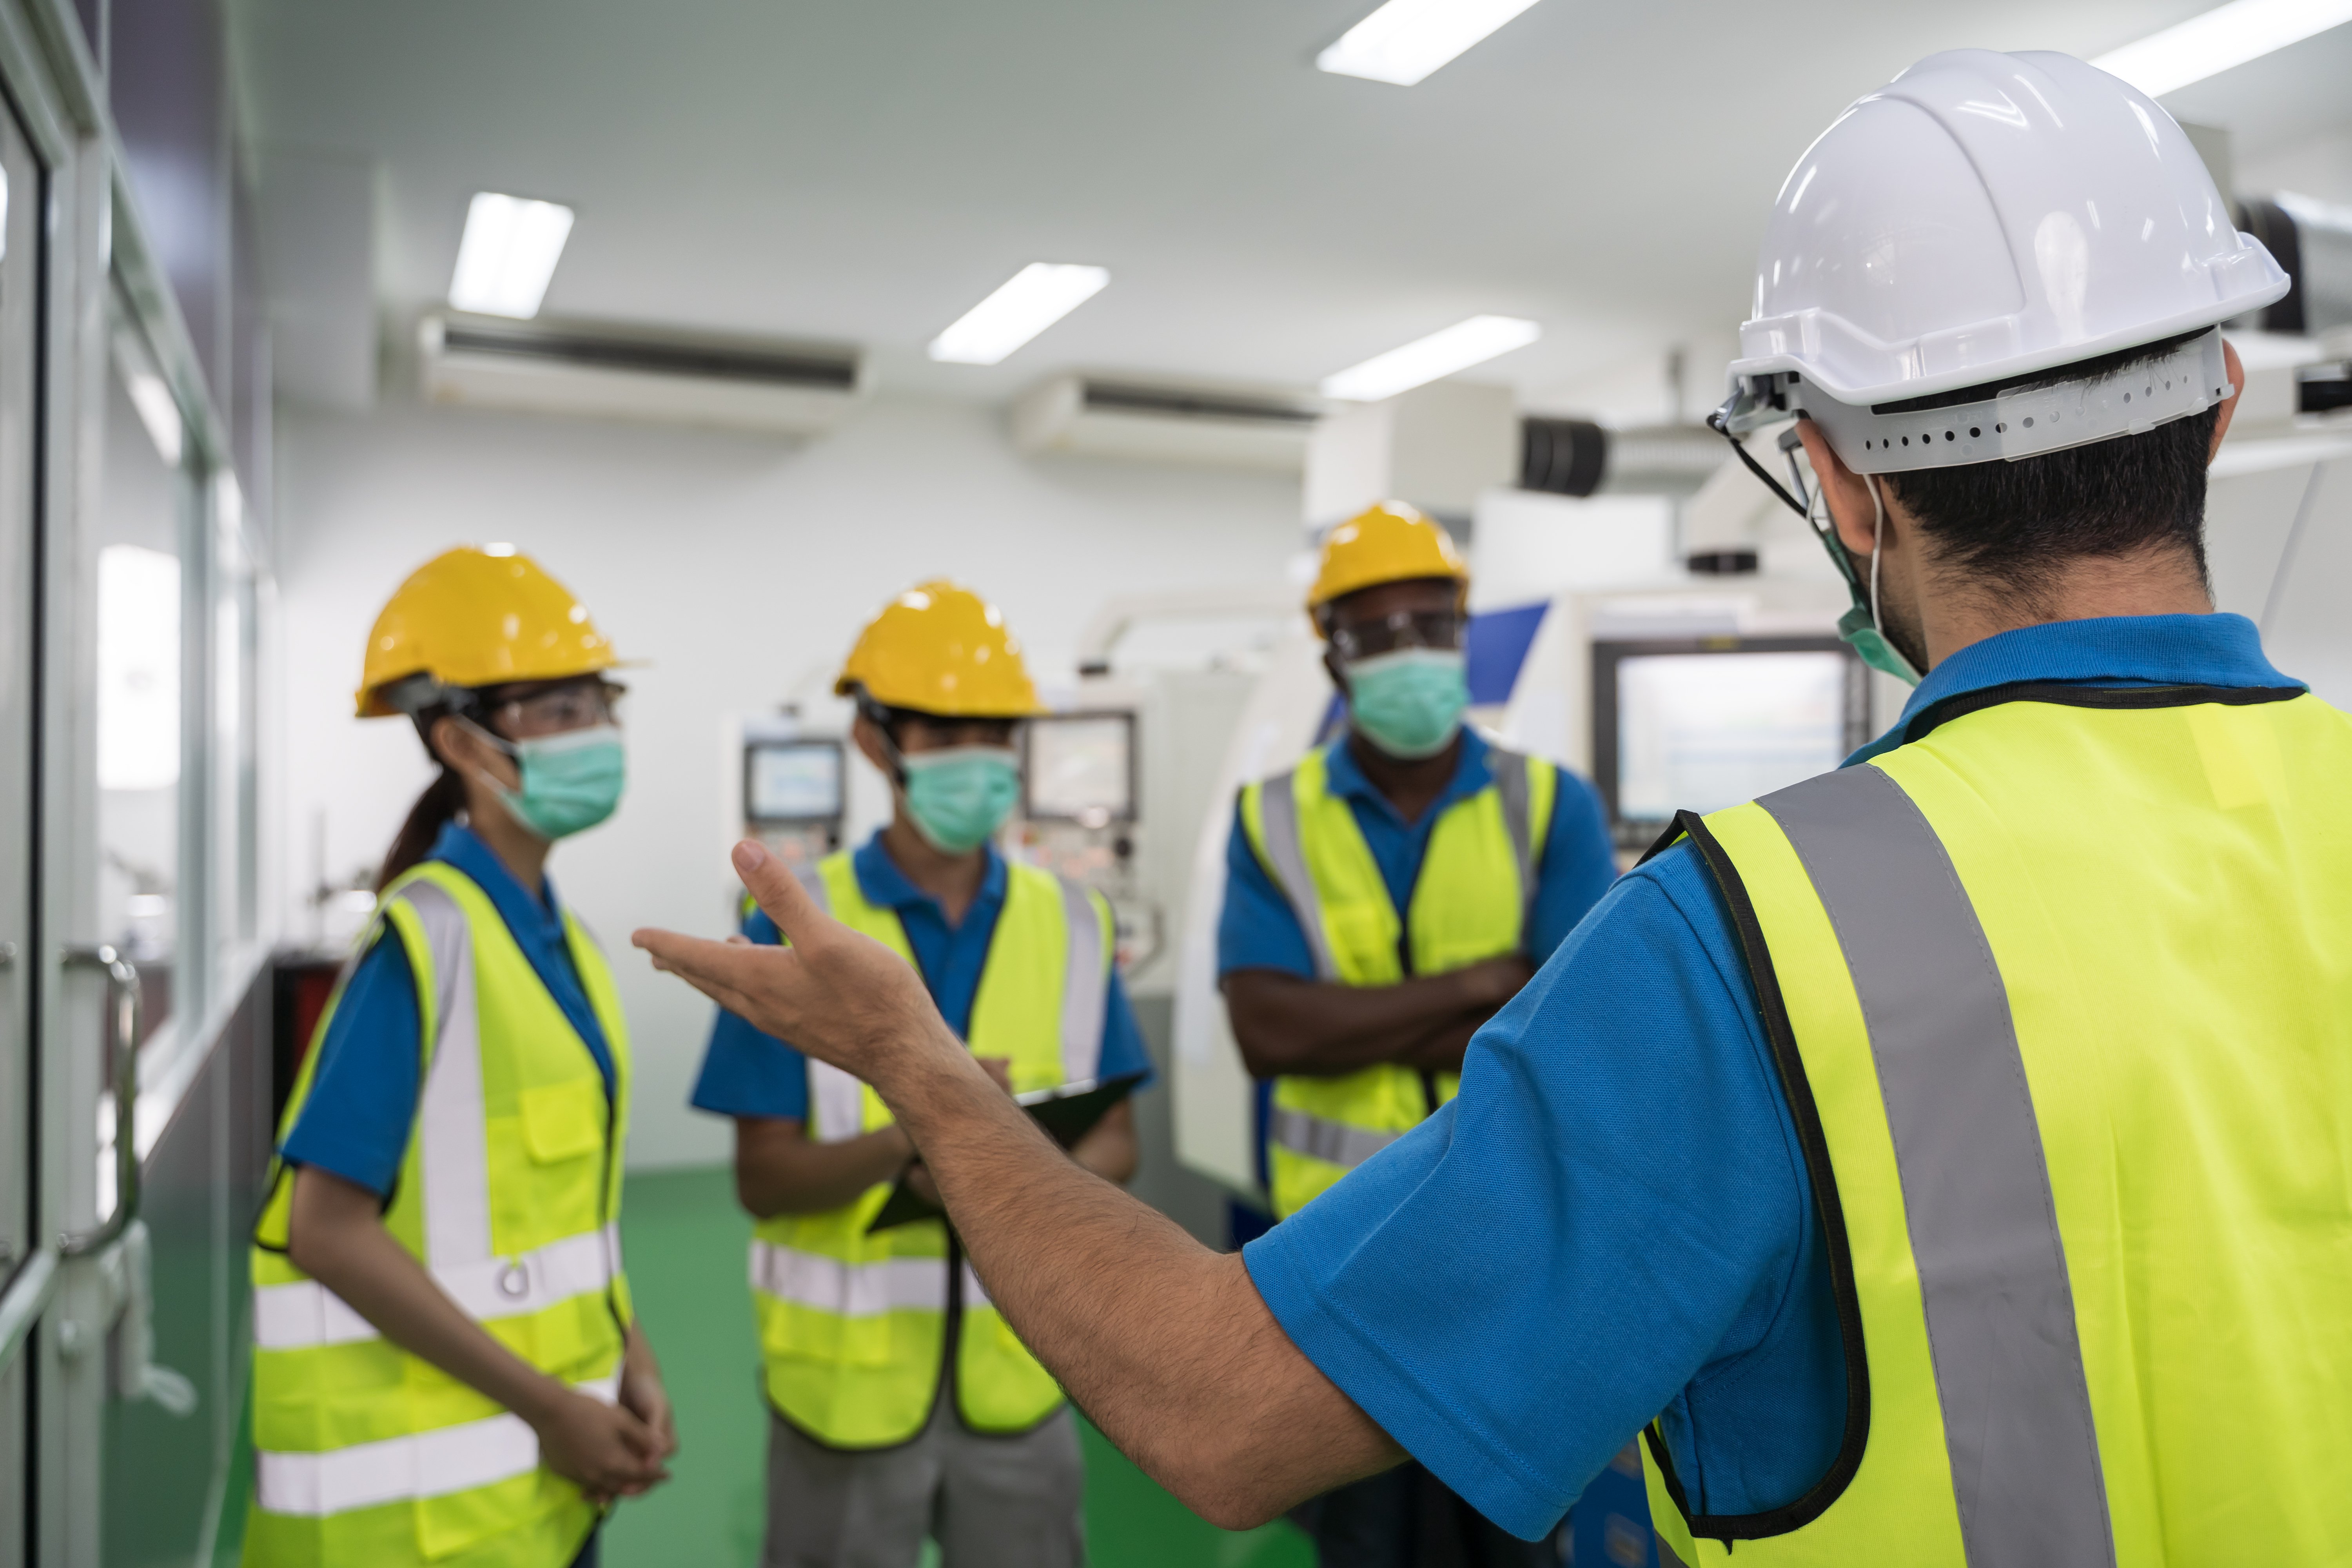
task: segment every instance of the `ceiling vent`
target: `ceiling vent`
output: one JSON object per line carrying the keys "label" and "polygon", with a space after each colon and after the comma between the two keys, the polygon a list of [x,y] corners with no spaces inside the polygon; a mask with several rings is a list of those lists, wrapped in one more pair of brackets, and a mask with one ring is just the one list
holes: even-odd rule
{"label": "ceiling vent", "polygon": [[1024,454],[1059,453],[1292,474],[1302,471],[1308,437],[1321,414],[1320,406],[1306,395],[1277,391],[1144,384],[1083,374],[1066,374],[1048,380],[1022,395],[1012,407],[1013,445]]}
{"label": "ceiling vent", "polygon": [[426,314],[419,327],[423,392],[433,402],[634,421],[710,426],[794,436],[815,436],[830,430],[862,388],[863,361],[856,349],[776,341],[653,331],[601,323],[522,322],[448,312]]}

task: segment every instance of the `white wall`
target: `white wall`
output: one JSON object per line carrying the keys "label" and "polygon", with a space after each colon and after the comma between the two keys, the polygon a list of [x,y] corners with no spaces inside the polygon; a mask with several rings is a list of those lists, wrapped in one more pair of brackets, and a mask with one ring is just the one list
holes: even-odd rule
{"label": "white wall", "polygon": [[625,655],[651,662],[630,673],[631,791],[615,821],[560,848],[551,868],[560,891],[604,937],[631,1021],[638,1069],[630,1163],[641,1168],[723,1158],[724,1124],[684,1109],[711,1010],[677,981],[657,976],[625,944],[632,927],[652,923],[718,935],[728,924],[723,734],[730,715],[771,710],[814,669],[836,667],[862,622],[892,594],[925,575],[952,574],[993,597],[1042,662],[1066,668],[1079,626],[1107,595],[1279,578],[1300,537],[1296,480],[1073,459],[1024,460],[1011,451],[992,408],[882,397],[827,439],[798,449],[770,439],[385,404],[362,416],[286,408],[279,427],[286,737],[283,836],[289,909],[300,911],[319,868],[310,846],[323,812],[327,873],[337,879],[378,858],[430,770],[405,723],[350,717],[363,640],[374,615],[405,573],[452,543],[511,540],[577,591]]}

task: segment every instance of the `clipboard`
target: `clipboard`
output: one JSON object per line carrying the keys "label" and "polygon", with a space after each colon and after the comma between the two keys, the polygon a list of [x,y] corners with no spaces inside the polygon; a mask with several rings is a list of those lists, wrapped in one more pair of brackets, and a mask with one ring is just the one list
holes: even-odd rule
{"label": "clipboard", "polygon": [[[1066,1152],[1084,1138],[1114,1106],[1126,1100],[1146,1075],[1139,1072],[1105,1079],[1085,1079],[1013,1096],[1015,1100]],[[866,1230],[869,1235],[917,1220],[943,1217],[943,1210],[913,1192],[903,1172],[889,1195]]]}

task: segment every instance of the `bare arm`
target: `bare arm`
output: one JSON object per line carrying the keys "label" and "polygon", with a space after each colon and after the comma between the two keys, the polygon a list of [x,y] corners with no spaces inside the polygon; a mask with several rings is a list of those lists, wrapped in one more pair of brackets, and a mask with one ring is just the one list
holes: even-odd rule
{"label": "bare arm", "polygon": [[[1282,971],[1246,969],[1227,972],[1221,983],[1235,1039],[1254,1077],[1339,1075],[1386,1061],[1447,1071],[1459,1065],[1458,1047],[1448,1055],[1443,1045],[1457,1037],[1465,1045],[1470,1034],[1524,985],[1533,972],[1524,958],[1515,955],[1385,986],[1355,986],[1312,981]],[[1433,1047],[1440,1047],[1433,1059],[1424,1059]]]}
{"label": "bare arm", "polygon": [[1255,1524],[1306,1498],[1396,1463],[1402,1451],[1287,1340],[1236,1258],[1210,1253],[1169,1221],[1063,1155],[959,1044],[910,971],[883,948],[825,917],[763,848],[740,846],[737,868],[793,944],[788,948],[730,945],[648,931],[635,937],[656,960],[759,1027],[873,1083],[922,1152],[987,1289],[1024,1340],[1110,1438],[1199,1514],[1229,1528]]}
{"label": "bare arm", "polygon": [[828,1143],[806,1138],[803,1121],[796,1119],[741,1117],[737,1119],[735,1170],[738,1199],[745,1210],[758,1218],[821,1213],[840,1207],[879,1183],[894,1180],[913,1157],[913,1145],[903,1129],[894,1125],[855,1138]]}
{"label": "bare arm", "polygon": [[[628,1407],[607,1405],[531,1367],[467,1317],[383,1226],[377,1194],[317,1166],[297,1172],[290,1215],[288,1254],[297,1267],[327,1287],[392,1342],[523,1417],[538,1432],[543,1463],[577,1482],[593,1501],[641,1492],[667,1477],[661,1462],[676,1446]],[[635,1368],[625,1354],[624,1383],[646,1405],[647,1378],[664,1424],[668,1412],[650,1352],[632,1329]]]}

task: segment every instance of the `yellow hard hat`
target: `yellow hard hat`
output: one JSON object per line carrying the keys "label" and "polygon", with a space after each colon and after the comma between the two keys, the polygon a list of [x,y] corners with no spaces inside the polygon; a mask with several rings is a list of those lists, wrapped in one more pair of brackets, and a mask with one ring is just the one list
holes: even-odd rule
{"label": "yellow hard hat", "polygon": [[1459,595],[1466,597],[1469,567],[1442,527],[1409,504],[1390,500],[1379,503],[1332,529],[1324,542],[1318,573],[1307,602],[1307,612],[1321,631],[1323,606],[1347,595],[1385,583],[1421,579],[1449,579],[1456,583]]}
{"label": "yellow hard hat", "polygon": [[895,598],[863,629],[835,684],[837,695],[859,690],[884,706],[961,718],[1020,718],[1041,710],[1036,690],[1025,668],[1019,642],[1006,629],[1001,611],[967,589],[942,579],[919,584]]}
{"label": "yellow hard hat", "polygon": [[387,699],[387,689],[411,677],[424,675],[441,687],[470,688],[577,677],[614,668],[620,662],[577,598],[530,558],[506,544],[455,547],[425,563],[403,582],[380,614],[369,637],[356,708],[360,717],[390,716],[404,710]]}

